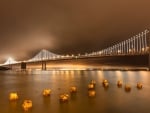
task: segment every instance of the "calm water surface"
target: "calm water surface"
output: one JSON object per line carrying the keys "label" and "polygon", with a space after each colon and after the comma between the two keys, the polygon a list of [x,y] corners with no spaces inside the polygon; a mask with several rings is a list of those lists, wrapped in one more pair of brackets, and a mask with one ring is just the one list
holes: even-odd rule
{"label": "calm water surface", "polygon": [[[150,71],[41,71],[36,71],[31,73],[11,72],[0,72],[0,113],[24,113],[21,105],[24,99],[31,99],[33,102],[33,108],[27,112],[32,113],[150,113]],[[59,94],[69,91],[70,86],[77,86],[78,90],[77,94],[70,97],[69,103],[59,103]],[[93,99],[88,97],[88,93],[87,86],[91,79],[96,81],[96,95]],[[126,83],[130,84],[132,88],[130,92],[126,92],[123,87],[119,89],[116,85],[117,80],[122,80],[124,84]],[[16,102],[10,102],[8,97],[10,92],[14,92],[14,91],[18,92],[19,96],[19,100]],[[52,93],[50,97],[42,97],[42,90],[46,88],[52,88]],[[103,78],[109,81],[110,85],[108,89],[103,88],[102,83]],[[141,91],[136,88],[136,83],[139,81],[142,82],[144,87]]]}

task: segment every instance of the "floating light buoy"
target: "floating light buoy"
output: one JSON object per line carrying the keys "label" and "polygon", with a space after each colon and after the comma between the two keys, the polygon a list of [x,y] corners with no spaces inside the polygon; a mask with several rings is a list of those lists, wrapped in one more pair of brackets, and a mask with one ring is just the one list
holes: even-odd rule
{"label": "floating light buoy", "polygon": [[117,83],[117,85],[118,87],[122,87],[122,81],[119,80]]}
{"label": "floating light buoy", "polygon": [[89,85],[88,83],[88,89],[91,90],[89,89],[94,89],[95,88],[94,84],[90,83]]}
{"label": "floating light buoy", "polygon": [[70,88],[70,93],[76,93],[77,91],[77,87],[73,86],[71,87]]}
{"label": "floating light buoy", "polygon": [[94,85],[96,85],[96,81],[95,80],[91,80],[91,82],[90,83]]}
{"label": "floating light buoy", "polygon": [[107,82],[102,85],[106,88],[109,87],[109,83]]}
{"label": "floating light buoy", "polygon": [[137,86],[137,88],[140,89],[142,89],[143,86],[141,82],[140,84],[138,81]]}
{"label": "floating light buoy", "polygon": [[10,93],[9,96],[9,100],[14,101],[19,99],[17,98],[19,98],[17,93],[13,92],[14,93]]}
{"label": "floating light buoy", "polygon": [[88,93],[89,98],[90,97],[94,97],[96,95],[96,91],[94,90],[89,90]]}
{"label": "floating light buoy", "polygon": [[69,95],[67,94],[62,94],[59,96],[59,100],[62,102],[67,102],[69,99]]}
{"label": "floating light buoy", "polygon": [[30,100],[24,100],[23,104],[22,105],[23,109],[26,111],[27,111],[32,108],[32,101]]}
{"label": "floating light buoy", "polygon": [[104,79],[106,80],[102,80],[104,81],[102,82],[104,87],[107,88],[109,85],[108,80]]}
{"label": "floating light buoy", "polygon": [[125,84],[125,91],[129,92],[130,90],[131,92],[131,86],[127,84],[126,86]]}
{"label": "floating light buoy", "polygon": [[103,83],[108,83],[108,80],[104,79],[102,83],[105,84]]}
{"label": "floating light buoy", "polygon": [[50,96],[51,92],[51,90],[49,89],[44,89],[43,92],[43,96]]}

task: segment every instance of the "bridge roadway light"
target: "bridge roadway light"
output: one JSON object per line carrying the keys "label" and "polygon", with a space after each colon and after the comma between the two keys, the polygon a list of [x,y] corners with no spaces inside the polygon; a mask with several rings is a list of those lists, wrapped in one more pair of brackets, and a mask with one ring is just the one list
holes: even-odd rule
{"label": "bridge roadway light", "polygon": [[61,57],[57,55],[56,58],[59,59]]}
{"label": "bridge roadway light", "polygon": [[55,59],[55,56],[53,56],[53,59]]}
{"label": "bridge roadway light", "polygon": [[64,58],[63,54],[61,57],[60,55],[60,59],[63,59]]}
{"label": "bridge roadway light", "polygon": [[74,54],[72,54],[71,57],[74,58]]}
{"label": "bridge roadway light", "polygon": [[144,46],[142,49],[142,52],[146,51],[145,50]]}
{"label": "bridge roadway light", "polygon": [[85,52],[85,56],[88,56],[87,52],[86,54]]}
{"label": "bridge roadway light", "polygon": [[69,58],[70,56],[68,54],[64,57]]}
{"label": "bridge roadway light", "polygon": [[99,53],[101,56],[101,51]]}
{"label": "bridge roadway light", "polygon": [[129,49],[129,53],[132,53],[132,49]]}
{"label": "bridge roadway light", "polygon": [[149,47],[147,45],[145,49],[146,49],[146,53],[147,52],[149,51]]}
{"label": "bridge roadway light", "polygon": [[118,54],[122,53],[120,52],[122,51],[118,50]]}

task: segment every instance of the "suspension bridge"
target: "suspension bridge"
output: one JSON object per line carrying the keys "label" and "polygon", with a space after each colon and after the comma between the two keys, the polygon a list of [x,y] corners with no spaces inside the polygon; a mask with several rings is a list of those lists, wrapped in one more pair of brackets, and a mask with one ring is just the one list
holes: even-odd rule
{"label": "suspension bridge", "polygon": [[[56,61],[53,63],[56,63],[62,61],[75,61],[79,60],[79,61],[87,59],[87,60],[92,59],[96,59],[113,58],[123,60],[121,61],[125,60],[124,57],[132,57],[134,60],[134,56],[137,57],[142,57],[144,58],[142,59],[147,58],[146,63],[147,61],[147,66],[150,70],[150,44],[149,33],[149,29],[148,31],[147,29],[142,32],[130,38],[119,43],[113,45],[102,50],[89,53],[74,55],[61,55],[55,54],[44,49],[42,50],[32,58],[28,60],[22,61],[15,61],[14,59],[10,58],[3,64],[0,65],[3,66],[4,66],[12,68],[12,67],[16,67],[19,65],[20,68],[21,66],[21,69],[25,69],[29,67],[41,68],[42,70],[46,70],[49,63],[49,62]],[[33,66],[34,64],[38,64],[39,66],[40,67]],[[141,62],[143,61],[136,61],[137,62]],[[143,57],[143,56],[147,56],[148,57]],[[29,65],[30,63],[30,67]]]}

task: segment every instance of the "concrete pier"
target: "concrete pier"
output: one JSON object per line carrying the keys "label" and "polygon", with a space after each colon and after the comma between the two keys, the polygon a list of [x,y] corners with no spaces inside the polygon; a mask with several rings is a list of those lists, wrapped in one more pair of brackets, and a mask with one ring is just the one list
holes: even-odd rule
{"label": "concrete pier", "polygon": [[21,62],[21,70],[26,70],[26,63],[25,62]]}
{"label": "concrete pier", "polygon": [[47,69],[46,65],[46,61],[42,61],[42,70],[46,70]]}

